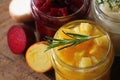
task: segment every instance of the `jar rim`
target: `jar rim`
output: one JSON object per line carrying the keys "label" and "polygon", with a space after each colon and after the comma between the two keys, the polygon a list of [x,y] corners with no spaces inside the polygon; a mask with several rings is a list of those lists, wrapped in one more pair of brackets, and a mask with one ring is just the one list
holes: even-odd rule
{"label": "jar rim", "polygon": [[43,13],[42,11],[38,10],[34,3],[34,0],[31,0],[31,4],[33,5],[35,10],[36,10],[41,14],[48,17],[57,18],[61,19],[64,18],[71,17],[76,14],[80,12],[85,6],[84,2],[85,3],[89,2],[87,0],[83,0],[83,3],[79,9],[73,13],[66,16],[62,16],[58,17],[48,15]]}
{"label": "jar rim", "polygon": [[101,61],[96,64],[88,67],[83,68],[79,67],[77,67],[67,64],[58,57],[55,53],[56,53],[54,48],[53,50],[52,48],[53,54],[54,54],[56,55],[52,55],[52,58],[56,57],[57,59],[60,63],[61,64],[67,67],[72,70],[82,71],[83,70],[92,70],[96,68],[102,64],[106,61],[108,56],[110,55],[111,47],[112,46],[109,34],[102,28],[96,23],[94,21],[88,20],[76,20],[72,21],[62,26],[63,28],[63,26],[67,26],[67,25],[77,22],[81,22],[79,23],[84,22],[89,22],[91,24],[97,25],[100,30],[102,30],[102,31],[106,36],[107,34],[108,44],[108,48],[106,54],[102,59],[103,60],[99,60]]}
{"label": "jar rim", "polygon": [[92,4],[97,10],[97,11],[103,15],[102,17],[106,17],[105,18],[110,20],[114,22],[120,23],[120,18],[115,18],[110,16],[103,12],[97,4],[96,5],[97,0],[93,0],[93,4]]}

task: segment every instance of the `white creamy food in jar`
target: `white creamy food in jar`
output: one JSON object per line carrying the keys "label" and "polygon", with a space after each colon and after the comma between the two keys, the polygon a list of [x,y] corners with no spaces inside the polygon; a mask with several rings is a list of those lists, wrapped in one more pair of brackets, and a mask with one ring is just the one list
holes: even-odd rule
{"label": "white creamy food in jar", "polygon": [[102,21],[100,22],[106,26],[104,28],[109,32],[120,34],[120,0],[96,0],[96,2],[95,2],[97,5],[100,11],[101,12],[97,13],[96,13],[98,17],[99,15],[99,19]]}
{"label": "white creamy food in jar", "polygon": [[[114,1],[110,0],[111,2],[110,3],[106,2],[104,2],[104,3],[99,5],[100,9],[107,15],[113,18],[117,18],[115,19],[120,18],[120,1],[118,0],[119,2],[117,5],[117,1],[115,5],[115,0]],[[113,3],[113,7],[112,6]],[[111,6],[112,8],[110,8]]]}

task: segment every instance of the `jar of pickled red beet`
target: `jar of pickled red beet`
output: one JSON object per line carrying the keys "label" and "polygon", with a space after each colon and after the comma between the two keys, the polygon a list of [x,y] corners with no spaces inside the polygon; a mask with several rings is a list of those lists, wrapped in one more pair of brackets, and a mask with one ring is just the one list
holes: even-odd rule
{"label": "jar of pickled red beet", "polygon": [[92,0],[31,0],[31,6],[32,14],[35,20],[36,27],[37,33],[38,31],[39,40],[43,39],[45,37],[43,36],[48,36],[52,37],[58,28],[67,22],[72,21],[70,20],[81,19],[86,18],[90,10],[90,1]]}
{"label": "jar of pickled red beet", "polygon": [[119,50],[120,46],[120,0],[92,0],[92,13],[94,16],[95,21],[101,25],[103,26],[103,28],[107,30],[110,34],[111,38],[113,42],[114,49],[117,56],[120,56],[120,48]]}

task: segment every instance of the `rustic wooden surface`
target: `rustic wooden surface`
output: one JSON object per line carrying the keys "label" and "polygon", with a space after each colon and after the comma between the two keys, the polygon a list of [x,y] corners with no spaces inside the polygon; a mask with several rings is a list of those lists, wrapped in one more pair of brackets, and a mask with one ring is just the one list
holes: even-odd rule
{"label": "rustic wooden surface", "polygon": [[8,46],[7,41],[7,32],[8,30],[11,26],[12,25],[17,23],[13,20],[11,18],[9,14],[9,10],[8,12],[9,8],[8,7],[11,0],[0,0],[0,80],[53,80],[54,76],[53,77],[53,72],[50,72],[52,71],[42,74],[44,73],[37,73],[31,70],[26,63],[24,55],[16,55],[11,52]]}
{"label": "rustic wooden surface", "polygon": [[[11,18],[9,14],[8,7],[11,0],[0,0],[0,80],[54,80],[54,72],[52,71],[50,71],[46,73],[37,73],[30,69],[26,63],[24,55],[16,55],[11,52],[8,46],[7,41],[7,32],[8,30],[11,26],[12,25],[17,23],[13,20]],[[120,78],[118,77],[120,74],[120,64],[118,65],[116,64],[119,63],[120,63],[120,59],[120,58],[117,58],[117,63],[115,62],[114,63],[115,65],[113,67],[111,78],[112,80],[116,79],[114,80],[120,80]],[[119,70],[115,70],[116,67]],[[113,75],[115,76],[112,77],[112,75]]]}

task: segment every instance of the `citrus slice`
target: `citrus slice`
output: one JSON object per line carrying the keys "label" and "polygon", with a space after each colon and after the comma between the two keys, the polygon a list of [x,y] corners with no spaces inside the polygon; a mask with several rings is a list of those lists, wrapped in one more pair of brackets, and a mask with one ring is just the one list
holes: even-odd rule
{"label": "citrus slice", "polygon": [[52,67],[51,59],[51,55],[52,51],[51,50],[45,51],[47,47],[47,45],[48,43],[44,41],[40,41],[42,42],[38,42],[30,46],[26,52],[26,60],[28,64],[34,71],[39,72],[45,72],[51,69]]}

